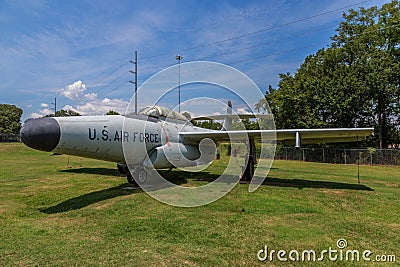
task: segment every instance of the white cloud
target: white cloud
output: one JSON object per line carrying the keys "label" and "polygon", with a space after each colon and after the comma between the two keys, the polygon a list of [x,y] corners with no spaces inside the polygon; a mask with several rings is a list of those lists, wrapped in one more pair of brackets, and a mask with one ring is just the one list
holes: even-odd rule
{"label": "white cloud", "polygon": [[238,115],[245,114],[252,114],[252,113],[248,111],[244,108],[239,108],[236,110],[236,114],[240,114]]}
{"label": "white cloud", "polygon": [[84,93],[87,91],[87,87],[80,79],[62,89],[60,89],[60,93],[67,98],[73,101],[77,101],[80,103],[76,105],[70,104],[66,105],[61,109],[68,110],[72,110],[77,112],[82,115],[102,115],[106,114],[110,110],[116,111],[122,114],[124,113],[129,103],[126,101],[119,99],[108,99],[110,98],[98,99],[97,93]]}
{"label": "white cloud", "polygon": [[84,93],[87,89],[86,90],[86,85],[80,80],[79,80],[75,82],[74,83],[67,86],[63,89],[60,90],[60,93],[67,98],[73,100],[81,100],[84,95]]}
{"label": "white cloud", "polygon": [[126,101],[119,99],[112,99],[104,98],[103,100],[97,99],[95,99],[91,101],[84,104],[75,106],[67,105],[62,108],[65,110],[72,110],[77,112],[81,114],[82,115],[103,115],[107,113],[107,112],[111,110],[116,111],[122,114],[124,113],[129,103]]}
{"label": "white cloud", "polygon": [[[69,104],[63,106],[62,110],[72,110],[77,112],[82,115],[102,115],[106,114],[110,110],[116,111],[122,114],[125,113],[127,107],[129,102],[119,99],[112,99],[106,98],[102,99],[98,99],[96,93],[86,93],[87,87],[80,79],[62,89],[59,89],[59,93],[73,102]],[[49,109],[49,105],[45,103],[40,104],[41,109],[37,112],[31,113],[30,117],[37,118],[45,116],[54,113],[53,110]]]}
{"label": "white cloud", "polygon": [[30,117],[33,118],[38,118],[42,117],[39,113],[33,112],[35,113],[31,113]]}
{"label": "white cloud", "polygon": [[84,96],[87,100],[91,101],[89,100],[93,100],[97,99],[97,94],[95,93],[91,93],[89,94],[85,94]]}
{"label": "white cloud", "polygon": [[[30,117],[33,118],[37,118],[44,117],[44,116],[52,114],[54,112],[51,109],[45,108],[43,109],[42,109],[38,112],[31,113]],[[42,105],[45,103],[42,103],[41,106],[43,107]]]}

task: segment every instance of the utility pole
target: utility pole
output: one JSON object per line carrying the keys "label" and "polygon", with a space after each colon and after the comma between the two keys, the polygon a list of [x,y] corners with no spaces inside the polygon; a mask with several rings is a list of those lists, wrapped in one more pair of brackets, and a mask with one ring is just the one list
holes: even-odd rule
{"label": "utility pole", "polygon": [[180,107],[181,99],[180,86],[181,88],[180,83],[180,63],[183,58],[183,56],[179,55],[177,55],[176,58],[177,61],[178,59],[178,111],[180,114]]}
{"label": "utility pole", "polygon": [[54,99],[54,103],[50,103],[54,105],[54,117],[56,117],[57,106],[56,105],[57,101],[56,103],[56,96]]}
{"label": "utility pole", "polygon": [[138,76],[137,71],[137,51],[135,51],[135,59],[134,61],[130,60],[129,62],[133,64],[134,64],[134,71],[130,70],[129,72],[135,75],[135,77],[134,81],[128,81],[131,83],[135,85],[134,92],[135,92],[134,96],[135,98],[135,114],[137,114],[137,74]]}

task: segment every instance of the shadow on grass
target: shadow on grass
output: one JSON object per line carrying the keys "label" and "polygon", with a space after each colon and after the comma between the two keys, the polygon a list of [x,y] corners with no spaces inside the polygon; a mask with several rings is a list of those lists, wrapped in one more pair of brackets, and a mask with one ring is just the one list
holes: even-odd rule
{"label": "shadow on grass", "polygon": [[[65,212],[73,210],[77,210],[98,202],[105,200],[111,199],[119,196],[133,194],[133,193],[142,192],[139,187],[134,189],[125,190],[126,187],[131,187],[131,184],[126,183],[121,185],[97,191],[86,194],[66,200],[54,206],[43,209],[39,209],[40,212],[48,214],[52,214]],[[203,177],[208,174],[200,173],[188,173],[181,171],[177,171],[169,172],[166,170],[161,170],[160,173],[162,175],[169,181],[175,184],[183,184],[187,182],[187,178],[198,177]],[[81,173],[114,176],[123,176],[118,171],[114,169],[104,168],[80,168],[76,169],[71,169],[63,170],[60,172]]]}
{"label": "shadow on grass", "polygon": [[[127,187],[132,185],[126,183],[121,185],[93,192],[69,199],[49,208],[44,209],[40,209],[40,211],[47,214],[51,214],[65,212],[73,210],[77,210],[101,201],[114,198],[123,195],[127,195],[139,192],[142,192],[140,188],[129,190],[123,190]],[[307,188],[345,189],[350,190],[356,190],[375,191],[372,189],[364,185],[325,181],[320,181],[300,179],[290,179],[271,177],[267,177],[263,183],[264,186],[287,187],[292,187],[300,189]],[[187,183],[188,179],[196,181],[202,181],[211,182],[217,179],[219,175],[206,172],[188,172],[176,170],[170,172],[166,170],[160,170],[159,173],[169,181],[178,185]],[[84,173],[97,174],[99,175],[122,176],[117,170],[105,168],[81,168],[77,169],[62,170],[62,172]],[[155,191],[162,188],[154,188]]]}
{"label": "shadow on grass", "polygon": [[121,177],[125,175],[120,174],[118,170],[117,169],[109,168],[90,168],[84,167],[86,168],[73,168],[69,169],[61,170],[61,172],[68,173],[74,173],[83,174],[81,173],[90,174],[100,175],[115,176],[119,176]]}
{"label": "shadow on grass", "polygon": [[124,190],[124,188],[129,186],[129,184],[121,184],[121,185],[101,190],[93,192],[69,199],[51,207],[43,209],[38,210],[47,214],[51,214],[65,212],[73,210],[77,210],[98,202],[105,200],[114,198],[123,195],[129,195],[135,193],[140,192],[140,188],[133,190]]}
{"label": "shadow on grass", "polygon": [[299,189],[308,188],[316,188],[337,189],[360,190],[370,191],[374,191],[373,189],[367,186],[360,184],[355,184],[335,182],[323,181],[308,180],[300,179],[288,179],[280,178],[268,177],[264,180],[263,185],[269,186],[284,187],[295,187]]}
{"label": "shadow on grass", "polygon": [[[195,179],[206,176],[209,177],[211,176],[213,180],[219,177],[218,176],[214,176],[208,173],[203,173],[187,172],[176,170],[171,171],[165,170],[158,170],[159,174],[169,181],[173,183],[178,185],[187,183],[187,179]],[[118,169],[106,168],[72,168],[70,169],[61,170],[61,172],[66,173],[89,174],[109,176],[126,177],[126,175],[119,173]],[[203,181],[208,181],[207,179]]]}

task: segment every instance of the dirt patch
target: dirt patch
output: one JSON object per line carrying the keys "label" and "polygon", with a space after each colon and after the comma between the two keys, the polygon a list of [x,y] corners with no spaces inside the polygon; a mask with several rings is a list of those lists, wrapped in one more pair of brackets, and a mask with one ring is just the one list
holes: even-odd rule
{"label": "dirt patch", "polygon": [[342,190],[320,190],[321,192],[326,193],[337,195],[342,195],[346,193]]}

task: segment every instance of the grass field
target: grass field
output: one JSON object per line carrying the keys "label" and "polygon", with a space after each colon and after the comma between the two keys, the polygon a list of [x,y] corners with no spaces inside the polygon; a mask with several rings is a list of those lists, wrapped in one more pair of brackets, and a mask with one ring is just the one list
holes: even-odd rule
{"label": "grass field", "polygon": [[[397,263],[378,263],[361,261],[356,265],[397,266],[400,262],[400,167],[360,166],[361,185],[357,185],[357,165],[338,165],[290,161],[275,161],[265,184],[253,193],[248,193],[248,185],[241,184],[220,200],[208,205],[196,208],[178,208],[159,203],[140,190],[126,190],[126,179],[118,174],[115,164],[111,163],[34,151],[18,143],[7,144],[1,143],[0,148],[0,266],[58,265],[63,266],[99,265],[134,266],[198,266],[311,265],[310,262],[281,262],[277,260],[261,262],[257,258],[257,252],[267,245],[270,250],[314,250],[318,253],[330,247],[337,250],[336,241],[341,238],[347,239],[348,249],[372,250],[371,260],[377,255],[396,255]],[[176,171],[169,175],[190,184],[197,185],[205,182],[198,177],[186,178],[184,173]],[[330,262],[327,257],[317,265],[353,266],[354,262],[340,261]]]}

